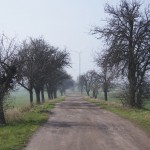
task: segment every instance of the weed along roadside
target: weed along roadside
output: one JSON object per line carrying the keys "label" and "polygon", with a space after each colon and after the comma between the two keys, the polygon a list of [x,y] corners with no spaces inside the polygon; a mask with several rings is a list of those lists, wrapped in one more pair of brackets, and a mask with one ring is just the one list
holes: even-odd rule
{"label": "weed along roadside", "polygon": [[150,110],[142,109],[136,109],[124,107],[117,103],[108,101],[107,102],[103,100],[88,98],[90,97],[84,97],[84,101],[85,100],[89,102],[93,103],[98,106],[101,108],[99,109],[104,109],[114,113],[126,119],[127,119],[132,122],[136,125],[142,129],[147,133],[148,133],[149,136],[150,134]]}
{"label": "weed along roadside", "polygon": [[[62,102],[64,99],[64,97],[62,97],[55,100],[48,101],[43,104],[34,106],[33,108],[29,109],[29,107],[23,107],[18,110],[15,108],[14,110],[10,110],[10,111],[6,113],[7,123],[8,124],[0,126],[0,150],[9,150],[13,149],[16,150],[20,150],[24,147],[28,140],[31,136],[37,129],[38,127],[48,119],[50,112],[50,110],[54,108],[56,103]],[[15,115],[10,115],[10,114],[14,114]]]}

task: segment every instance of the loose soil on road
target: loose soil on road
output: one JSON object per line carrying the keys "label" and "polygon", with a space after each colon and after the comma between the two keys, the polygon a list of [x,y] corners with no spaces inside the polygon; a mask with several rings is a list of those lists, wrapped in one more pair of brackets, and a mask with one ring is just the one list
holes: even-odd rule
{"label": "loose soil on road", "polygon": [[61,103],[56,105],[55,109],[53,109],[52,114],[47,122],[41,126],[37,132],[33,135],[29,142],[27,146],[24,150],[150,150],[150,138],[143,131],[138,128],[133,124],[127,120],[123,119],[116,115],[112,113],[102,109],[100,109],[95,105],[82,100],[82,97],[78,96],[68,96],[65,101]]}

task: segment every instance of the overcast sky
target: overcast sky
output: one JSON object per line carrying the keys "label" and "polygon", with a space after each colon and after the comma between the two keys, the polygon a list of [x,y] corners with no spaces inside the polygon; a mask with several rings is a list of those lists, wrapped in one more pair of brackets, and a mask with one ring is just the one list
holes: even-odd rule
{"label": "overcast sky", "polygon": [[[106,2],[116,5],[120,0],[0,0],[0,33],[5,33],[7,36],[14,37],[19,41],[21,41],[26,38],[31,36],[34,37],[38,37],[42,35],[51,45],[57,46],[61,48],[67,48],[71,55],[72,68],[67,69],[68,73],[72,75],[75,80],[79,73],[79,58],[77,52],[81,52],[81,74],[95,67],[95,65],[93,62],[94,52],[102,49],[103,43],[95,38],[95,37],[89,34],[91,26],[98,25],[102,26],[105,23],[101,20],[106,17],[104,11],[104,7]],[[149,0],[144,0],[148,4]]]}

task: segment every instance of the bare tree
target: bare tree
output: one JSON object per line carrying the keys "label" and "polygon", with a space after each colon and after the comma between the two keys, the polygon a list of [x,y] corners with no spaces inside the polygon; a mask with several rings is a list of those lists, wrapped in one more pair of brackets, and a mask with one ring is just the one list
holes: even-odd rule
{"label": "bare tree", "polygon": [[82,90],[81,91],[81,94],[83,94],[84,88],[85,90],[84,81],[84,76],[82,75],[81,74],[78,78],[78,83],[77,81],[78,89]]}
{"label": "bare tree", "polygon": [[104,94],[105,101],[109,100],[108,99],[108,94],[109,90],[112,86],[113,85],[112,81],[113,81],[116,76],[117,78],[117,73],[115,72],[117,72],[113,67],[113,69],[108,66],[109,65],[107,61],[108,60],[104,58],[102,54],[101,56],[101,53],[97,53],[96,58],[95,56],[95,61],[97,65],[100,69],[99,76],[101,84]]}
{"label": "bare tree", "polygon": [[92,71],[92,77],[93,75],[92,80],[92,84],[91,89],[93,93],[93,97],[96,98],[97,98],[98,94],[98,90],[100,89],[101,85],[101,77],[96,71],[92,70],[91,73]]}
{"label": "bare tree", "polygon": [[61,94],[62,97],[65,93],[67,89],[75,87],[74,86],[74,81],[71,76],[67,75],[68,76],[64,76],[63,79],[62,78],[59,84],[58,88]]}
{"label": "bare tree", "polygon": [[65,50],[62,51],[58,50],[57,50],[55,54],[54,53],[53,58],[51,62],[50,61],[50,65],[48,69],[47,67],[48,77],[46,83],[47,91],[49,99],[57,98],[57,92],[59,84],[63,79],[64,81],[64,78],[68,77],[68,76],[64,70],[64,68],[70,66],[70,62],[69,53]]}
{"label": "bare tree", "polygon": [[56,49],[48,44],[43,38],[39,38],[35,39],[30,38],[29,40],[24,41],[21,47],[19,52],[20,62],[22,62],[22,65],[18,74],[19,74],[18,77],[19,75],[18,83],[27,90],[29,91],[30,97],[30,103],[32,107],[33,105],[33,89],[35,89],[36,97],[38,105],[39,104],[41,99],[40,98],[40,94],[41,92],[42,101],[43,103],[45,99],[44,96],[44,86],[46,83],[48,76],[49,78],[49,74],[48,70],[50,66],[51,68],[51,60],[52,62],[54,58],[53,58],[56,51]]}
{"label": "bare tree", "polygon": [[4,108],[3,107],[6,94],[8,94],[9,90],[11,90],[13,87],[15,82],[14,78],[15,80],[16,71],[17,73],[16,60],[17,58],[15,54],[16,54],[16,49],[17,47],[15,45],[14,40],[12,40],[8,39],[5,35],[2,35],[0,41],[0,124],[5,124]]}
{"label": "bare tree", "polygon": [[83,82],[85,90],[88,96],[90,96],[91,86],[92,88],[93,76],[93,70],[86,72],[85,74],[81,76],[81,81]]}
{"label": "bare tree", "polygon": [[84,74],[79,77],[80,80],[79,81],[80,83],[78,84],[82,85],[82,86],[85,90],[88,96],[90,96],[90,92],[92,89],[94,97],[97,97],[99,87],[99,83],[100,85],[98,74],[93,70],[89,70],[91,71],[88,71]]}
{"label": "bare tree", "polygon": [[33,83],[33,87],[35,91],[36,96],[37,104],[40,104],[42,99],[43,104],[45,102],[44,89],[44,87],[46,83],[48,76],[49,75],[47,71],[49,66],[49,64],[53,59],[54,55],[56,51],[56,49],[51,46],[42,38],[34,39],[30,38],[31,51],[33,52],[34,68],[33,77],[34,81]]}
{"label": "bare tree", "polygon": [[149,6],[143,13],[140,11],[141,5],[138,0],[132,1],[122,0],[119,6],[118,7],[114,7],[107,4],[105,8],[106,13],[113,17],[111,17],[106,20],[107,22],[106,26],[104,28],[96,27],[94,29],[92,34],[96,34],[100,35],[100,38],[104,38],[108,46],[107,47],[105,52],[103,56],[108,60],[108,63],[110,67],[114,67],[118,69],[122,74],[127,76],[129,83],[129,102],[132,107],[136,107],[141,108],[142,106],[142,95],[143,93],[142,88],[145,77],[148,72],[150,68],[150,14]]}
{"label": "bare tree", "polygon": [[20,48],[19,55],[19,63],[21,63],[22,64],[20,68],[19,67],[18,78],[18,84],[19,84],[29,92],[30,98],[30,105],[33,106],[33,83],[34,79],[33,75],[34,69],[33,64],[34,66],[33,53],[31,50],[30,44],[26,41],[24,41]]}

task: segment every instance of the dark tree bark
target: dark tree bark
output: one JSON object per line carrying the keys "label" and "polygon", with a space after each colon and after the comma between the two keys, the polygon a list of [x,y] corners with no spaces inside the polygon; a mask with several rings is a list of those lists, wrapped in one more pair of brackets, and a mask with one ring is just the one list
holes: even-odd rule
{"label": "dark tree bark", "polygon": [[48,84],[46,84],[46,88],[49,101],[51,98],[51,97]]}
{"label": "dark tree bark", "polygon": [[45,102],[44,89],[43,87],[41,91],[42,102],[44,103]]}
{"label": "dark tree bark", "polygon": [[38,104],[42,103],[40,101],[40,91],[37,87],[37,89],[35,89],[36,97],[37,104]]}
{"label": "dark tree bark", "polygon": [[30,100],[30,106],[33,107],[33,90],[31,89],[29,90]]}
{"label": "dark tree bark", "polygon": [[49,100],[53,99],[54,97],[54,91],[51,83],[48,83],[47,86],[47,92]]}
{"label": "dark tree bark", "polygon": [[54,99],[54,97],[53,90],[50,90],[50,99]]}
{"label": "dark tree bark", "polygon": [[136,105],[140,110],[142,108],[143,104],[141,100],[142,99],[142,95],[143,91],[142,92],[142,87],[141,85],[137,93],[137,100]]}
{"label": "dark tree bark", "polygon": [[104,80],[103,85],[104,97],[105,101],[108,101],[108,87],[111,85],[108,85],[108,81],[106,80],[108,80],[106,76],[106,74],[105,73],[104,78],[103,82]]}
{"label": "dark tree bark", "polygon": [[108,100],[107,91],[104,91],[104,96],[106,102]]}
{"label": "dark tree bark", "polygon": [[54,99],[58,98],[57,97],[57,90],[55,88],[54,93]]}
{"label": "dark tree bark", "polygon": [[93,98],[96,98],[96,94],[94,90],[93,91]]}
{"label": "dark tree bark", "polygon": [[130,30],[129,37],[129,48],[128,57],[129,61],[128,59],[129,63],[128,68],[128,72],[129,88],[129,98],[130,104],[133,108],[135,105],[135,100],[136,84],[136,71],[135,58],[134,54],[133,41],[133,18],[129,19],[129,32]]}
{"label": "dark tree bark", "polygon": [[4,113],[3,105],[3,101],[1,99],[0,101],[0,124],[5,124],[6,123]]}

